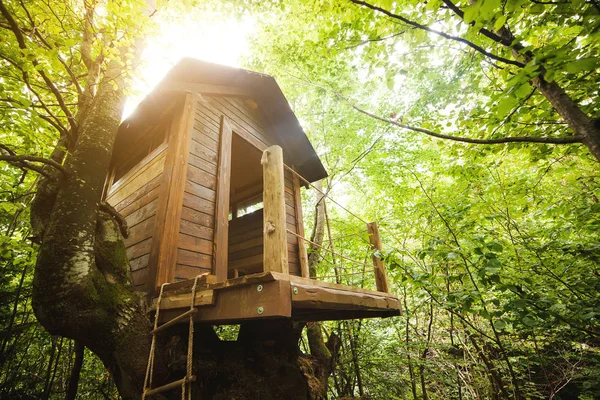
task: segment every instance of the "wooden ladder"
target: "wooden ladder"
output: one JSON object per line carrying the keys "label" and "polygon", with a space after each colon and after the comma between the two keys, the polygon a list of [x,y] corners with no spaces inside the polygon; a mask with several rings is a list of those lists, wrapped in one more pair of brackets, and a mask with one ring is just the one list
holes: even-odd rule
{"label": "wooden ladder", "polygon": [[[160,309],[164,288],[168,283],[162,284],[161,286],[157,303],[153,330],[151,331],[152,337],[151,347],[146,372],[142,400],[160,393],[180,387],[182,391],[182,400],[191,399],[191,383],[196,380],[196,376],[192,374],[193,337],[194,329],[194,316],[199,312],[195,305],[195,301],[198,279],[207,274],[203,274],[195,277],[191,292],[191,302],[189,310],[159,326],[158,327]],[[155,388],[151,388],[152,384],[156,343],[156,338],[158,334],[164,332],[168,328],[187,318],[189,319],[188,343],[186,370],[186,375],[180,379]]]}

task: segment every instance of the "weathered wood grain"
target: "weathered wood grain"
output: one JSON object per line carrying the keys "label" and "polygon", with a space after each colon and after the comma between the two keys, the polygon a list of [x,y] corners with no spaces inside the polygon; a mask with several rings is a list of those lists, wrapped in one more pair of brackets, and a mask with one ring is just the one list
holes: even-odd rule
{"label": "weathered wood grain", "polygon": [[172,282],[174,278],[176,259],[178,255],[177,248],[177,242],[180,230],[179,226],[183,207],[183,198],[189,158],[189,151],[193,126],[193,112],[196,99],[196,95],[186,92],[182,107],[176,113],[170,128],[165,159],[165,167],[162,175],[163,179],[161,183],[164,193],[160,196],[156,215],[155,234],[153,235],[156,245],[152,246],[148,266],[149,270],[147,286],[147,291],[152,292],[163,283]]}
{"label": "weathered wood grain", "polygon": [[232,130],[229,120],[225,116],[221,116],[218,171],[216,198],[216,206],[214,236],[214,271],[218,281],[223,281],[227,279],[228,261],[228,229],[229,225],[228,221],[230,192],[231,168]]}
{"label": "weathered wood grain", "polygon": [[[373,254],[372,258],[373,264],[375,268],[375,277],[377,290],[382,292],[389,293],[389,287],[384,262]],[[369,234],[369,239],[371,246],[372,250],[382,250],[382,244],[377,223],[376,222],[372,222],[367,224],[367,230]]]}
{"label": "weathered wood grain", "polygon": [[263,213],[264,244],[263,265],[264,270],[285,273],[289,272],[286,242],[287,233],[286,231],[284,189],[283,154],[281,147],[277,146],[271,146],[264,152],[261,162],[263,166],[264,185],[263,190],[263,202],[264,206]]}

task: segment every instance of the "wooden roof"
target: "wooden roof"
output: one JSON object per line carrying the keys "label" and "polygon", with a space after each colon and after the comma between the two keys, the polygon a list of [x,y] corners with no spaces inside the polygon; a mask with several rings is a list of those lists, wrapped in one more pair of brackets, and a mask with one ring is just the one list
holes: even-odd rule
{"label": "wooden roof", "polygon": [[201,93],[245,96],[257,102],[261,112],[274,131],[274,140],[284,149],[286,162],[311,183],[326,177],[327,173],[280,88],[272,76],[244,69],[234,68],[189,58],[183,58],[171,69],[153,92],[145,99],[131,116],[122,123],[127,128],[147,124],[177,98],[177,93],[193,91]]}

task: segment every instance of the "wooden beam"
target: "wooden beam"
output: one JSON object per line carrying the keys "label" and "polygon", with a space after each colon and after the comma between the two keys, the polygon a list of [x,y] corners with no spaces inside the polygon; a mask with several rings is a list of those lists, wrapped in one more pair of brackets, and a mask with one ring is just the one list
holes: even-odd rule
{"label": "wooden beam", "polygon": [[393,294],[389,293],[384,293],[379,291],[360,288],[330,282],[326,282],[315,279],[305,278],[297,276],[281,274],[282,273],[271,272],[273,279],[280,280],[288,280],[292,284],[298,283],[299,284],[316,286],[320,287],[327,288],[342,290],[355,293],[359,293],[370,294],[382,297],[387,297],[396,298]]}
{"label": "wooden beam", "polygon": [[[183,293],[171,294],[165,295],[161,302],[161,313],[162,310],[178,308],[190,308],[191,302],[191,292],[185,292]],[[215,294],[213,289],[205,289],[197,291],[195,298],[194,306],[198,307],[201,306],[209,306],[215,304]],[[157,301],[157,297],[152,301],[151,309],[156,309]]]}
{"label": "wooden beam", "polygon": [[161,192],[159,196],[155,227],[150,252],[148,267],[147,291],[152,293],[163,283],[173,282],[177,255],[177,242],[179,235],[180,224],[189,155],[189,151],[194,119],[193,114],[196,101],[196,95],[187,92],[180,109],[176,113],[170,128],[164,168],[161,181]]}
{"label": "wooden beam", "polygon": [[[164,293],[173,292],[177,292],[185,290],[189,291],[193,286],[194,282],[194,278],[169,284],[164,287]],[[197,291],[205,288],[209,285],[216,283],[216,276],[211,274],[201,275],[198,279],[197,284]]]}
{"label": "wooden beam", "polygon": [[239,86],[230,86],[184,82],[177,82],[171,83],[165,88],[162,88],[162,91],[173,91],[194,92],[206,95],[217,95],[236,96],[249,97],[256,94],[256,93]]}
{"label": "wooden beam", "polygon": [[263,168],[263,202],[264,206],[263,221],[264,252],[263,253],[263,267],[265,272],[271,271],[289,274],[287,245],[284,173],[283,164],[283,153],[280,146],[271,146],[264,151],[261,161]]}
{"label": "wooden beam", "polygon": [[346,291],[342,289],[337,289],[327,288],[311,285],[305,285],[296,283],[292,285],[293,289],[292,302],[294,308],[324,309],[333,310],[371,310],[400,309],[399,301],[395,298],[364,293],[358,293]]}
{"label": "wooden beam", "polygon": [[297,308],[293,308],[292,313],[292,319],[296,321],[302,321],[306,322],[315,321],[329,321],[354,319],[375,318],[386,318],[401,315],[401,309],[371,310],[321,310]]}
{"label": "wooden beam", "polygon": [[262,194],[261,186],[263,185],[262,178],[260,180],[247,184],[233,192],[231,198],[232,202],[237,203],[242,202],[251,198],[259,196]]}
{"label": "wooden beam", "polygon": [[216,194],[216,206],[213,251],[214,272],[218,281],[223,281],[227,280],[228,259],[228,225],[231,173],[232,130],[231,125],[225,116],[221,116],[220,126],[219,155]]}
{"label": "wooden beam", "polygon": [[296,232],[299,236],[298,241],[298,248],[301,271],[301,276],[309,279],[308,254],[307,256],[306,242],[300,238],[305,238],[302,210],[302,202],[300,190],[301,186],[299,178],[294,173],[293,176],[294,202],[295,208],[296,228]]}
{"label": "wooden beam", "polygon": [[[215,303],[211,306],[203,307],[199,313],[194,316],[196,321],[215,323],[238,323],[243,321],[264,318],[291,317],[291,307],[292,297],[289,282],[272,280],[251,284],[241,284],[229,286],[215,293]],[[187,306],[175,309],[169,309],[165,306],[161,306],[160,322],[165,322],[176,317],[189,309],[191,293],[187,293]]]}
{"label": "wooden beam", "polygon": [[[382,260],[374,255],[373,254],[372,259],[375,270],[375,277],[377,290],[381,292],[390,293],[389,288],[386,272],[385,266]],[[369,234],[369,238],[372,250],[381,251],[382,249],[382,243],[377,223],[376,222],[372,222],[367,224],[367,230]]]}

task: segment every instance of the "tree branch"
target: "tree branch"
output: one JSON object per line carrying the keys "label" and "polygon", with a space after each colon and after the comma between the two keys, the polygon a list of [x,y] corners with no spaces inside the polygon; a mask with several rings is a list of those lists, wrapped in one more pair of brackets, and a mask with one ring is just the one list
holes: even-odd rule
{"label": "tree branch", "polygon": [[9,147],[3,144],[0,144],[0,160],[9,162],[20,168],[25,168],[33,170],[49,178],[51,178],[42,168],[30,163],[33,162],[37,162],[52,166],[58,170],[64,175],[67,173],[64,167],[56,161],[42,157],[25,155],[18,155]]}
{"label": "tree branch", "polygon": [[522,68],[526,65],[520,62],[521,61],[512,60],[496,55],[487,51],[481,47],[463,38],[450,35],[440,31],[431,28],[427,26],[408,19],[400,15],[395,14],[382,8],[365,2],[361,0],[350,0],[353,4],[361,5],[384,14],[391,18],[397,19],[409,25],[435,34],[444,38],[462,43],[472,48],[482,54],[497,61],[512,65],[514,65]]}
{"label": "tree branch", "polygon": [[106,202],[101,202],[99,206],[100,211],[104,212],[111,216],[116,222],[123,237],[128,239],[129,234],[128,225],[126,220],[113,206]]}
{"label": "tree branch", "polygon": [[[42,35],[38,29],[33,18],[31,14],[27,8],[23,0],[19,0],[19,1],[29,20],[31,26],[30,33],[39,39],[43,46],[50,50],[54,48]],[[75,75],[68,64],[66,63],[60,55],[58,55],[58,60],[64,67],[66,71],[70,77],[80,97],[84,93]]]}
{"label": "tree branch", "polygon": [[41,97],[39,93],[34,89],[32,84],[29,80],[29,76],[27,72],[19,65],[13,60],[0,54],[0,58],[6,61],[12,65],[18,70],[21,71],[22,79],[15,78],[11,78],[19,82],[23,82],[27,87],[29,91],[35,95],[43,109],[49,114],[49,116],[45,116],[39,115],[44,119],[53,125],[59,132],[62,135],[69,136],[68,131],[61,123],[58,117],[52,113],[52,112],[44,102]]}
{"label": "tree branch", "polygon": [[[509,48],[513,48],[512,40],[505,38],[490,31],[484,28],[480,28],[479,31],[481,34],[496,42],[501,44]],[[464,20],[464,12],[457,7],[452,1],[448,0],[442,0],[446,6],[450,9],[462,19]],[[474,26],[476,22],[472,22],[468,25]],[[516,48],[522,48],[522,45],[519,44]]]}
{"label": "tree branch", "polygon": [[0,13],[4,16],[8,23],[12,32],[13,32],[21,49],[25,49],[26,45],[24,37],[18,25],[15,20],[4,5],[3,1],[0,0]]}
{"label": "tree branch", "polygon": [[343,100],[355,110],[374,119],[391,124],[404,129],[422,133],[432,137],[466,143],[477,144],[484,144],[488,145],[493,144],[518,143],[534,143],[557,144],[565,144],[582,143],[583,141],[581,136],[576,135],[569,137],[554,138],[534,137],[509,137],[489,139],[479,139],[456,136],[438,133],[427,129],[406,125],[393,120],[378,116],[355,105],[339,93],[335,92],[338,97]]}
{"label": "tree branch", "polygon": [[384,41],[401,35],[405,33],[407,31],[403,31],[387,36],[374,38],[370,38],[359,42],[359,43],[349,46],[345,47],[344,50],[348,50],[351,49],[356,48],[369,43],[374,42]]}
{"label": "tree branch", "polygon": [[[62,96],[56,86],[44,71],[36,68],[36,69],[46,84],[48,88],[53,94],[58,102],[70,125],[73,132],[76,132],[77,128],[74,118],[66,105]],[[2,0],[0,0],[0,12],[8,22],[16,38],[19,45],[19,48],[23,50],[27,48],[24,37],[16,21],[5,6]],[[32,64],[37,67],[39,64],[37,60],[33,60]]]}

